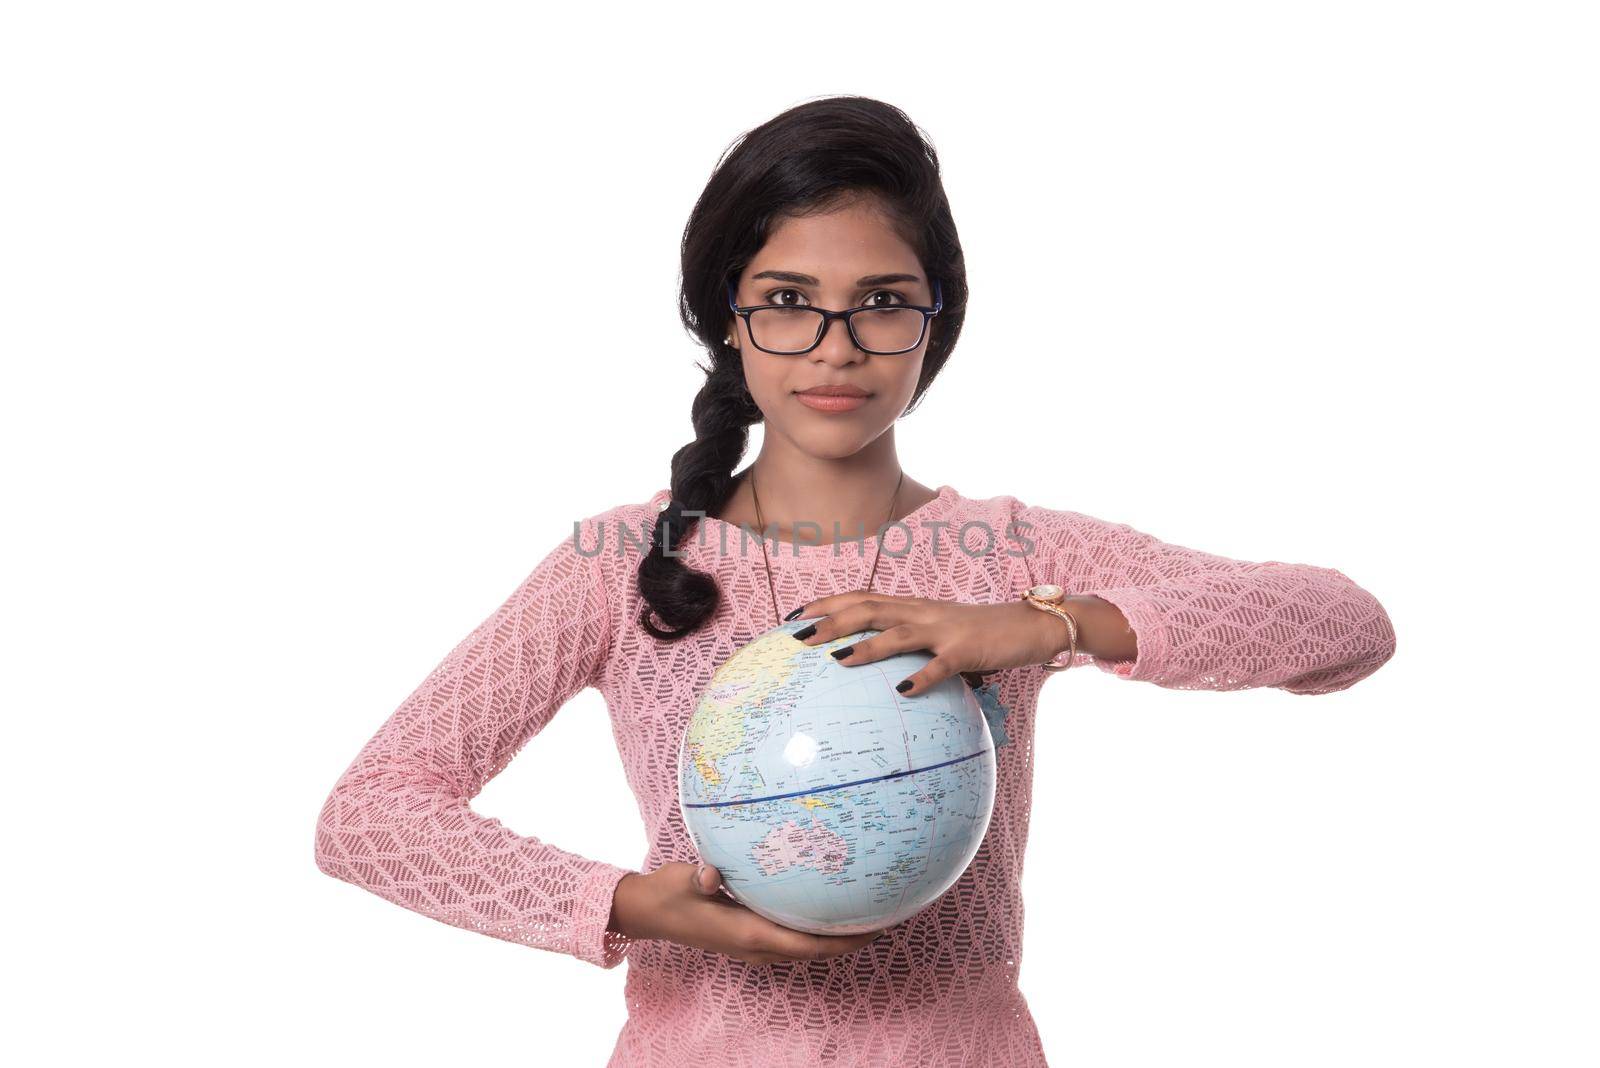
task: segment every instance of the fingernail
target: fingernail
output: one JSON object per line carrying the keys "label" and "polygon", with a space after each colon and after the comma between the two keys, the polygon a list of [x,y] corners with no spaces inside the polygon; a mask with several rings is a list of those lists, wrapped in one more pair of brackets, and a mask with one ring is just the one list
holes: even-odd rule
{"label": "fingernail", "polygon": [[831,655],[836,659],[841,660],[851,655],[854,649],[854,645],[831,651]]}
{"label": "fingernail", "polygon": [[907,691],[913,684],[910,679],[904,679],[896,685],[895,689],[899,692],[903,693]]}
{"label": "fingernail", "polygon": [[813,635],[816,631],[816,624],[810,624],[800,630],[795,632],[793,636],[796,640],[803,640]]}
{"label": "fingernail", "polygon": [[792,621],[800,615],[805,606],[803,605],[796,608],[784,617],[785,621]]}

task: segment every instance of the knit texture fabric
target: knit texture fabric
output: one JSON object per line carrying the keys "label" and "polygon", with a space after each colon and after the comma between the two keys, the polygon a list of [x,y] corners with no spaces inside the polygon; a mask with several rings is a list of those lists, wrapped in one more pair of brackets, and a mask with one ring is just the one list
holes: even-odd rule
{"label": "knit texture fabric", "polygon": [[[585,518],[545,555],[503,603],[452,650],[378,730],[336,782],[316,821],[315,860],[321,871],[442,922],[611,968],[629,960],[624,987],[628,1013],[608,1065],[718,1068],[832,1065],[1025,1066],[1046,1064],[1034,1020],[1018,986],[1024,918],[1020,886],[1029,827],[1035,708],[1046,679],[1074,676],[1026,666],[991,675],[1006,710],[991,823],[970,867],[942,897],[858,952],[824,960],[760,965],[664,940],[633,940],[608,928],[614,887],[630,870],[510,829],[468,804],[574,693],[593,685],[609,706],[614,736],[651,843],[638,872],[672,861],[698,862],[677,805],[677,756],[685,726],[714,670],[740,647],[808,600],[865,587],[877,537],[822,544],[767,543],[776,603],[770,598],[759,542],[721,519],[699,519],[680,550],[687,565],[716,575],[723,597],[714,617],[687,638],[661,643],[642,629],[635,572],[669,492],[663,491]],[[1298,563],[1241,561],[1169,544],[1122,524],[1000,497],[970,499],[944,484],[936,497],[887,530],[873,588],[891,594],[978,603],[1010,601],[1035,582],[1055,582],[1072,594],[1094,594],[1121,608],[1137,638],[1136,659],[1109,663],[1080,652],[1074,663],[1175,690],[1273,687],[1303,696],[1342,690],[1372,673],[1394,654],[1395,634],[1381,603],[1338,570]]]}

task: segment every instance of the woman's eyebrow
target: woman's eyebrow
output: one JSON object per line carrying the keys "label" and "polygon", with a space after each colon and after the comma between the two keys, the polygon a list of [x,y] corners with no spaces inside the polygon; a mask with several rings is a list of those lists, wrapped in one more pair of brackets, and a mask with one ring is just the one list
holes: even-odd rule
{"label": "woman's eyebrow", "polygon": [[[798,284],[817,286],[821,284],[817,278],[801,273],[778,270],[766,270],[751,276],[751,280],[766,278]],[[864,276],[856,281],[856,286],[881,285],[902,282],[916,283],[922,281],[918,276],[902,273],[888,273]]]}

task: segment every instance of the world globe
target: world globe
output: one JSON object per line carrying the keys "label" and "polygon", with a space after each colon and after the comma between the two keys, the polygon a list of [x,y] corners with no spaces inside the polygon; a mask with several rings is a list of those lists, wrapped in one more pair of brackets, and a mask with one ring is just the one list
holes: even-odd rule
{"label": "world globe", "polygon": [[873,629],[810,646],[792,636],[808,622],[802,619],[778,625],[742,647],[715,671],[687,725],[679,750],[679,806],[700,859],[718,869],[730,897],[773,922],[804,932],[831,935],[863,933],[894,925],[935,901],[962,875],[976,853],[989,824],[996,784],[995,741],[983,706],[958,674],[911,698],[897,692],[894,685],[932,659],[925,651],[905,652],[853,667],[830,656],[831,651],[879,633]]}

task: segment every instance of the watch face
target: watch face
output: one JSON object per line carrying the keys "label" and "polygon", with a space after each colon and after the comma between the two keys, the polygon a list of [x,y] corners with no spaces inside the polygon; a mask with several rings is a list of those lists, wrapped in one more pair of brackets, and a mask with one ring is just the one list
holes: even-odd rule
{"label": "watch face", "polygon": [[1060,586],[1052,584],[1041,584],[1033,587],[1028,591],[1028,595],[1044,600],[1051,601],[1060,600],[1064,595],[1064,590]]}

